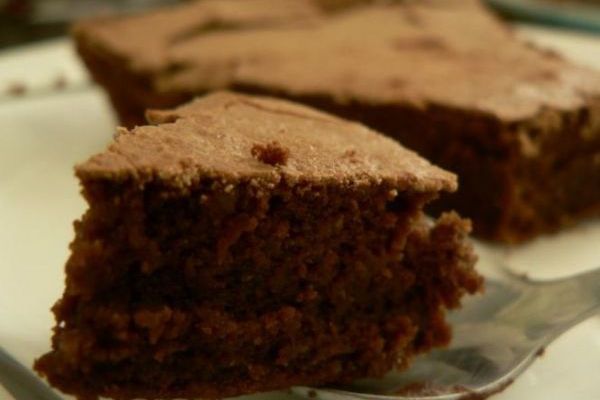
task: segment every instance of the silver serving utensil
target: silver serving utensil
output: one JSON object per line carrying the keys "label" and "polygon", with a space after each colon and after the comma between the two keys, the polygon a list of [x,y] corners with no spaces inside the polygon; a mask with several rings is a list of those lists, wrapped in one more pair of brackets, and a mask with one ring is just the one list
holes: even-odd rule
{"label": "silver serving utensil", "polygon": [[29,400],[61,400],[61,397],[56,394],[40,379],[31,371],[19,362],[0,346],[0,387],[4,389],[0,391],[0,399]]}
{"label": "silver serving utensil", "polygon": [[486,277],[486,294],[466,300],[462,309],[450,314],[449,318],[453,327],[454,339],[448,348],[437,350],[416,359],[410,369],[401,372],[395,371],[380,379],[361,380],[347,386],[322,388],[296,387],[293,392],[302,396],[326,400],[356,399],[371,400],[395,400],[406,399],[453,400],[471,398],[482,398],[500,391],[509,385],[560,335],[584,320],[600,311],[600,268],[571,277],[550,281],[535,281],[502,269],[495,271],[494,276]]}

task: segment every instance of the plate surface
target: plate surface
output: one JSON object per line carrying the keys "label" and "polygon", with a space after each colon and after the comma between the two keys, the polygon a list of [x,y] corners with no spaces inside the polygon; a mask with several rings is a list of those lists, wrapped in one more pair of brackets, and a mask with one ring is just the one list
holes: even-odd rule
{"label": "plate surface", "polygon": [[[73,174],[73,165],[100,150],[110,141],[116,122],[103,94],[95,87],[0,102],[0,179],[0,344],[25,365],[30,365],[35,357],[48,350],[50,330],[53,323],[49,308],[60,295],[63,287],[63,266],[68,254],[68,244],[73,236],[72,221],[81,215],[85,207]],[[593,318],[576,327],[550,346],[544,356],[506,391],[492,398],[499,400],[526,399],[530,400],[565,399],[595,400],[600,399],[600,318]],[[489,261],[499,257],[512,268],[542,278],[561,276],[600,266],[600,221],[593,221],[555,236],[544,238],[517,249],[497,248],[478,244],[483,268]],[[0,55],[0,89],[14,79],[33,79],[31,85],[42,85],[52,81],[53,74],[64,73],[80,88],[86,78],[65,40]],[[600,66],[600,41],[576,35],[551,33],[527,27],[521,33],[538,41],[557,43],[570,56],[590,65]],[[293,398],[282,393],[246,397],[257,400]],[[0,390],[0,400],[4,400],[4,394]]]}

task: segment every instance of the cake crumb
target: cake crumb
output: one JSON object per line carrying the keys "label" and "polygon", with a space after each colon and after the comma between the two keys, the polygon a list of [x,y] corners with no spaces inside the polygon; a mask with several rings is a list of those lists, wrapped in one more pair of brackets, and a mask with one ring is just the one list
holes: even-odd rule
{"label": "cake crumb", "polygon": [[15,82],[11,84],[7,88],[6,92],[10,95],[15,96],[20,96],[24,95],[27,91],[27,88],[25,84],[20,82]]}
{"label": "cake crumb", "polygon": [[53,86],[55,90],[59,91],[64,90],[67,86],[68,81],[64,75],[58,75],[55,79],[53,83]]}
{"label": "cake crumb", "polygon": [[286,165],[289,157],[289,149],[285,148],[278,141],[274,141],[265,145],[258,144],[254,144],[251,150],[252,156],[261,162],[270,165],[274,166],[279,165]]}
{"label": "cake crumb", "polygon": [[538,357],[542,357],[545,353],[545,347],[540,347],[542,348],[539,348],[535,354]]}

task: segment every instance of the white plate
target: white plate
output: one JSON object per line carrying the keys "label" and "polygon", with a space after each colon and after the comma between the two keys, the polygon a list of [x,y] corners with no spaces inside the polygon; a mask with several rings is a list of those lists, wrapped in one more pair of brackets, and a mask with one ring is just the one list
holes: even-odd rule
{"label": "white plate", "polygon": [[[49,308],[60,295],[63,287],[63,266],[68,254],[68,244],[73,237],[72,221],[80,216],[85,206],[78,193],[79,189],[72,172],[73,165],[104,147],[111,138],[115,124],[110,108],[101,92],[93,89],[34,98],[0,102],[0,344],[25,365],[31,365],[34,359],[49,349],[50,330],[53,323]],[[532,400],[563,399],[600,400],[600,318],[593,318],[573,329],[548,348],[546,354],[506,391],[493,398],[499,400],[527,399]],[[497,256],[503,257],[514,268],[539,277],[566,275],[600,265],[600,221],[595,221],[555,236],[542,239],[516,250],[510,250],[478,246],[484,261]],[[86,79],[69,50],[67,41],[59,41],[0,56],[0,87],[10,79],[26,79],[32,76],[34,85],[50,81],[57,68],[79,83]],[[567,49],[573,49],[574,57],[590,64],[600,65],[600,59],[594,60],[591,51],[583,51],[578,45],[587,45],[596,50],[595,57],[600,57],[600,45],[594,41],[588,42],[569,35],[557,36]],[[542,42],[553,40],[545,31],[526,29],[523,34],[539,37]],[[292,398],[282,393],[253,396],[256,400]],[[43,76],[44,65],[52,65],[47,75]],[[0,400],[6,395],[0,390]]]}

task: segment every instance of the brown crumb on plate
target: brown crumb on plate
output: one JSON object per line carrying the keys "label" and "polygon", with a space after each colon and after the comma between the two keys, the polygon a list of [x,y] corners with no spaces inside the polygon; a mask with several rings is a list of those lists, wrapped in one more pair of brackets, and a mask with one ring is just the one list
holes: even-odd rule
{"label": "brown crumb on plate", "polygon": [[60,74],[54,79],[53,84],[53,88],[58,91],[63,90],[67,87],[68,82],[66,77],[64,75]]}
{"label": "brown crumb on plate", "polygon": [[15,83],[10,84],[6,90],[6,94],[13,96],[20,96],[24,95],[27,91],[27,87],[24,83],[20,82],[13,82]]}

